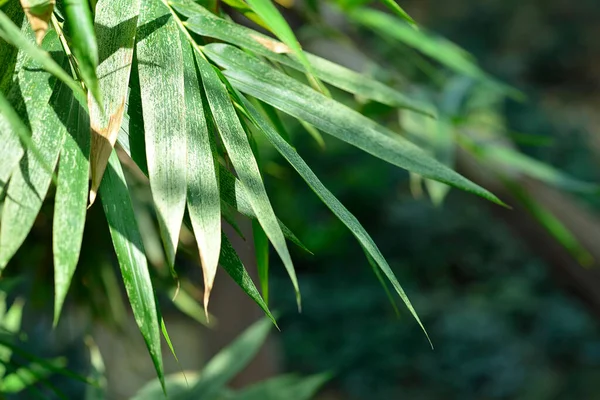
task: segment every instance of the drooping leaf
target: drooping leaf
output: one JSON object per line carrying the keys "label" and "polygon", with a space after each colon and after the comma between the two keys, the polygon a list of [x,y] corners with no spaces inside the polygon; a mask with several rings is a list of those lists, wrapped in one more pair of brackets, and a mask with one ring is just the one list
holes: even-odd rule
{"label": "drooping leaf", "polygon": [[436,161],[416,146],[366,117],[334,100],[328,98],[269,66],[263,62],[231,46],[223,44],[211,44],[204,47],[205,53],[226,70],[222,71],[234,87],[263,101],[297,118],[302,119],[324,132],[353,145],[392,164],[419,174],[427,178],[436,180],[478,195],[499,204],[503,204],[496,196]]}
{"label": "drooping leaf", "polygon": [[174,263],[186,201],[187,186],[186,181],[186,137],[183,57],[178,28],[171,16],[169,8],[159,1],[145,1],[141,8],[136,49],[145,134],[146,153],[151,191],[157,211],[159,224],[169,266],[174,274]]}
{"label": "drooping leaf", "polygon": [[55,292],[54,325],[58,323],[60,312],[69,288],[79,257],[85,224],[88,192],[90,137],[88,115],[73,98],[69,107],[64,103],[68,131],[65,135],[65,140],[60,157],[57,187],[55,197],[55,206],[53,224],[53,241]]}
{"label": "drooping leaf", "polygon": [[403,8],[399,6],[395,0],[381,0],[381,2],[385,5],[391,10],[398,16],[403,19],[410,24],[414,26],[416,26],[416,22],[414,20]]}
{"label": "drooping leaf", "polygon": [[[222,390],[229,381],[234,377],[252,360],[264,343],[271,328],[271,320],[264,318],[255,323],[247,329],[230,344],[210,360],[200,373],[200,379],[187,391],[180,396],[177,396],[177,400],[186,400],[211,399]],[[224,246],[227,242],[223,240]]]}
{"label": "drooping leaf", "polygon": [[33,31],[34,31],[37,44],[40,45],[48,29],[49,24],[48,24],[53,12],[55,4],[55,0],[20,0],[21,4]]}
{"label": "drooping leaf", "polygon": [[[23,53],[18,73],[19,79],[14,83],[23,94],[24,102],[32,132],[32,146],[39,153],[37,157],[28,149],[13,172],[7,191],[7,195],[2,215],[2,223],[0,227],[0,270],[2,270],[22,244],[33,225],[38,214],[53,176],[53,171],[59,156],[66,129],[52,105],[60,104],[73,96],[67,85],[60,84],[51,99],[56,80],[52,76],[44,72],[32,71],[35,61],[30,58],[28,54]],[[49,50],[59,45],[56,35],[47,35],[45,41]]]}
{"label": "drooping leaf", "polygon": [[404,302],[411,313],[426,334],[425,329],[411,303],[387,262],[369,235],[358,221],[321,182],[295,150],[268,124],[246,99],[240,96],[245,107],[253,121],[257,126],[265,135],[270,142],[300,175],[314,192],[324,203],[348,228],[357,239],[365,251],[374,261],[392,284],[394,288]]}
{"label": "drooping leaf", "polygon": [[[217,39],[237,45],[252,52],[301,71],[307,71],[304,65],[280,50],[284,44],[258,32],[240,25],[217,17],[198,6],[184,5],[175,2],[173,8],[190,18],[184,24],[192,32]],[[348,92],[392,106],[404,108],[431,115],[435,115],[435,109],[429,104],[417,101],[369,77],[307,52],[306,55],[316,76],[326,82]]]}
{"label": "drooping leaf", "polygon": [[70,47],[76,59],[83,81],[96,100],[101,103],[101,95],[96,70],[99,61],[98,57],[98,47],[94,30],[94,23],[92,14],[88,0],[63,0],[66,28],[68,30],[70,38]]}
{"label": "drooping leaf", "polygon": [[220,264],[235,282],[263,311],[275,326],[277,326],[275,319],[270,311],[266,302],[260,294],[232,245],[224,233],[222,235],[222,242],[220,258]]}
{"label": "drooping leaf", "polygon": [[0,149],[0,194],[4,192],[14,169],[18,164],[23,154],[23,148],[19,139],[22,138],[30,138],[30,134],[27,128],[20,119],[16,112],[1,91],[0,91],[0,142],[4,144]]}
{"label": "drooping leaf", "polygon": [[284,18],[274,5],[271,0],[245,0],[251,8],[264,22],[277,37],[291,49],[293,53],[306,70],[309,80],[322,92],[328,94],[327,90],[318,79],[314,77],[313,69],[294,33]]}
{"label": "drooping leaf", "polygon": [[266,304],[268,304],[269,298],[269,244],[268,239],[264,231],[256,219],[252,221],[253,239],[256,262],[261,290],[263,296]]}
{"label": "drooping leaf", "polygon": [[300,293],[295,272],[285,239],[271,205],[263,183],[261,175],[247,136],[239,120],[226,88],[211,65],[204,59],[197,57],[198,66],[200,71],[207,99],[217,128],[228,153],[230,159],[246,192],[247,198],[260,223],[283,262],[295,289],[297,302],[300,308]]}
{"label": "drooping leaf", "polygon": [[199,78],[192,47],[188,42],[182,42],[184,58],[185,78],[185,101],[187,140],[187,203],[193,230],[199,250],[204,279],[204,308],[208,314],[208,304],[218,265],[221,242],[221,217],[220,198],[216,165],[211,147],[211,141],[205,113],[209,111]]}
{"label": "drooping leaf", "polygon": [[154,293],[142,242],[133,210],[127,186],[121,166],[115,152],[109,157],[109,164],[100,188],[103,209],[107,219],[113,244],[121,270],[124,284],[136,322],[145,341],[159,378],[164,390],[164,373],[161,353],[159,323]]}
{"label": "drooping leaf", "polygon": [[[12,21],[4,12],[0,10],[0,38],[18,48],[30,58],[37,63],[34,68],[38,69],[40,65],[45,70],[61,80],[71,89],[78,100],[86,108],[85,94],[81,86],[62,68],[53,60],[46,50],[49,48],[42,49],[36,46]],[[55,38],[50,40],[53,42]]]}
{"label": "drooping leaf", "polygon": [[97,40],[99,61],[97,71],[99,90],[102,95],[102,108],[91,95],[88,97],[92,135],[90,161],[91,174],[90,205],[94,202],[110,155],[117,138],[122,121],[127,97],[127,91],[133,57],[134,38],[136,33],[138,16],[140,7],[140,0],[99,0],[96,5],[94,26]]}

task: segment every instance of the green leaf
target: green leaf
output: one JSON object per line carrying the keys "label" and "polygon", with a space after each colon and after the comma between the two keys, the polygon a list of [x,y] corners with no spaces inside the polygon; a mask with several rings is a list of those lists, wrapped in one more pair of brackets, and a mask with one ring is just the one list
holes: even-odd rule
{"label": "green leaf", "polygon": [[211,147],[211,140],[205,113],[209,112],[199,78],[192,47],[189,43],[182,41],[183,48],[185,75],[185,95],[187,142],[187,203],[191,222],[198,247],[204,276],[204,302],[205,312],[208,313],[208,303],[218,267],[218,263],[221,244],[221,215],[220,198],[217,175],[218,171]]}
{"label": "green leaf", "polygon": [[222,237],[222,243],[220,257],[220,264],[230,276],[242,289],[263,311],[277,328],[277,324],[265,301],[261,296],[252,280],[226,235],[223,232]]}
{"label": "green leaf", "polygon": [[55,0],[21,0],[20,2],[30,24],[32,29],[35,33],[36,43],[40,45],[48,29],[49,24],[48,24],[53,12],[55,4]]}
{"label": "green leaf", "polygon": [[366,117],[336,101],[329,98],[315,91],[269,66],[263,62],[231,46],[222,44],[210,44],[203,49],[207,55],[225,69],[224,73],[233,86],[241,91],[251,95],[297,118],[302,119],[324,132],[353,145],[392,164],[419,174],[427,178],[436,180],[481,196],[498,204],[503,204],[496,196],[434,160],[418,147]]}
{"label": "green leaf", "polygon": [[[277,62],[305,72],[306,68],[300,63],[286,54],[281,53],[280,48],[283,44],[263,34],[235,23],[217,17],[198,7],[184,6],[176,2],[173,7],[190,18],[185,23],[186,28],[197,34],[210,37],[234,44]],[[435,115],[435,109],[429,104],[417,101],[369,77],[309,53],[305,53],[313,69],[314,74],[320,79],[347,92],[391,106],[409,109],[429,115]]]}
{"label": "green leaf", "polygon": [[186,137],[183,57],[178,27],[171,17],[169,8],[159,1],[147,1],[142,3],[136,49],[145,133],[146,152],[151,192],[157,209],[159,224],[169,266],[174,274],[175,257],[186,203],[187,184],[186,179]]}
{"label": "green leaf", "polygon": [[209,105],[217,128],[228,153],[230,159],[246,192],[247,198],[260,223],[282,260],[294,286],[298,307],[300,307],[300,293],[295,272],[285,239],[271,205],[255,158],[247,136],[239,120],[226,88],[213,68],[209,63],[201,58],[196,57]]}
{"label": "green leaf", "polygon": [[102,108],[90,95],[90,116],[92,136],[90,160],[91,176],[90,203],[94,202],[110,155],[117,138],[122,122],[125,106],[133,56],[134,39],[137,27],[137,22],[140,6],[140,0],[98,0],[95,9],[95,29],[98,47],[99,62],[97,72],[100,93],[102,93]]}
{"label": "green leaf", "polygon": [[121,166],[115,152],[113,152],[109,160],[109,167],[104,176],[100,190],[104,211],[107,219],[113,244],[121,270],[124,284],[136,322],[145,341],[164,391],[164,373],[161,353],[159,323],[154,293],[141,237],[134,214],[127,186]]}
{"label": "green leaf", "polygon": [[[265,318],[258,321],[248,328],[232,343],[222,350],[208,362],[201,372],[199,381],[189,389],[186,393],[181,396],[177,396],[177,400],[184,400],[211,399],[223,389],[228,382],[247,366],[249,362],[253,359],[262,346],[266,339],[271,327],[271,321]],[[226,244],[225,239],[222,244]]]}
{"label": "green leaf", "polygon": [[261,291],[265,301],[268,305],[269,295],[269,244],[268,239],[264,231],[260,225],[255,219],[252,223],[254,247],[258,273],[260,285],[261,285]]}
{"label": "green leaf", "polygon": [[277,9],[271,0],[246,0],[250,7],[265,23],[276,36],[291,49],[293,53],[307,71],[307,75],[310,81],[314,83],[319,90],[324,93],[328,93],[326,88],[314,77],[313,69],[310,63],[288,23]]}
{"label": "green leaf", "polygon": [[243,390],[232,397],[231,400],[279,400],[283,399],[304,400],[309,400],[313,398],[318,391],[330,378],[329,374],[321,374],[308,377],[299,377],[295,375],[286,375],[275,377],[253,385],[248,388]]}
{"label": "green leaf", "polygon": [[[0,194],[4,192],[13,171],[18,164],[24,152],[19,138],[31,141],[30,133],[4,95],[0,91],[0,142],[4,144],[0,149]],[[34,148],[32,145],[30,148]]]}
{"label": "green leaf", "polygon": [[81,86],[62,68],[50,57],[49,53],[36,46],[11,20],[6,14],[0,10],[0,37],[9,43],[17,47],[29,57],[37,63],[36,68],[42,67],[45,70],[58,78],[66,84],[71,89],[82,106],[87,108],[86,96]]}
{"label": "green leaf", "polygon": [[66,26],[71,40],[70,45],[77,62],[83,81],[96,100],[101,104],[101,95],[96,70],[99,61],[98,54],[98,47],[94,30],[93,17],[88,0],[63,0],[65,20]]}
{"label": "green leaf", "polygon": [[65,140],[60,157],[58,180],[55,197],[55,206],[53,224],[53,242],[55,290],[54,326],[58,323],[60,312],[69,288],[79,257],[86,217],[88,190],[90,140],[89,125],[89,118],[86,112],[72,99],[70,108],[65,104],[68,132],[65,136]]}
{"label": "green leaf", "polygon": [[369,235],[358,221],[321,182],[295,150],[268,124],[246,99],[242,98],[243,104],[256,126],[264,133],[267,138],[278,151],[300,175],[314,192],[324,203],[348,228],[357,239],[365,251],[374,261],[389,280],[394,288],[406,305],[427,336],[425,329],[411,303],[387,262]]}
{"label": "green leaf", "polygon": [[392,0],[381,0],[381,2],[385,5],[391,10],[398,16],[403,19],[410,24],[416,27],[416,23],[412,17],[398,5],[396,1]]}
{"label": "green leaf", "polygon": [[[32,131],[32,143],[38,149],[43,162],[32,156],[28,150],[13,173],[8,188],[2,215],[2,223],[0,227],[0,271],[5,267],[24,241],[32,227],[39,212],[52,179],[52,172],[57,162],[65,136],[66,128],[50,104],[39,104],[39,98],[27,103]],[[67,87],[60,84],[51,103],[60,104],[72,95]],[[37,82],[33,80],[24,82],[24,89],[35,90],[43,97],[43,92],[52,88],[35,86]]]}

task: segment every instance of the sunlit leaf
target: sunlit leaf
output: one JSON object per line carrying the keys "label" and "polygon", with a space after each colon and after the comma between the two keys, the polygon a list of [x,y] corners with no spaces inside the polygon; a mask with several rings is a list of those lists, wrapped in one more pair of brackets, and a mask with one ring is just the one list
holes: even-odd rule
{"label": "sunlit leaf", "polygon": [[416,25],[416,22],[410,16],[403,8],[399,6],[395,0],[379,0],[398,16],[403,19],[407,22],[414,26]]}
{"label": "sunlit leaf", "polygon": [[122,121],[127,97],[127,92],[133,56],[134,39],[136,32],[140,4],[140,0],[99,0],[96,5],[94,26],[97,38],[99,62],[97,70],[100,91],[102,95],[102,109],[90,94],[88,99],[89,104],[92,135],[90,161],[91,175],[90,203],[94,202],[110,155],[117,138]]}
{"label": "sunlit leaf", "polygon": [[89,126],[89,116],[73,98],[69,108],[65,102],[62,109],[66,117],[68,133],[65,134],[65,141],[61,152],[58,173],[58,180],[55,197],[55,206],[53,224],[53,249],[54,259],[55,293],[54,326],[56,325],[79,258],[86,216],[88,189],[90,139]]}
{"label": "sunlit leaf", "polygon": [[159,378],[164,388],[164,373],[161,352],[159,326],[159,321],[152,284],[141,238],[135,218],[127,186],[121,166],[115,152],[113,152],[109,160],[109,165],[104,176],[100,190],[104,210],[109,226],[114,248],[118,259],[125,287],[136,322],[145,341]]}
{"label": "sunlit leaf", "polygon": [[63,0],[66,28],[68,30],[70,38],[70,47],[77,61],[80,73],[85,84],[96,100],[100,101],[101,96],[96,71],[99,62],[98,55],[98,47],[94,30],[93,17],[88,0]]}
{"label": "sunlit leaf", "polygon": [[174,274],[174,263],[186,201],[186,138],[183,57],[178,28],[170,15],[169,9],[160,1],[147,1],[142,4],[138,26],[137,51],[139,77],[145,134],[146,152],[151,191],[157,211],[159,224],[169,266]]}
{"label": "sunlit leaf", "polygon": [[184,65],[185,71],[185,101],[187,144],[187,203],[193,230],[198,246],[204,279],[204,304],[205,310],[208,314],[208,304],[218,265],[221,242],[221,217],[220,198],[216,165],[211,147],[211,141],[205,113],[209,112],[199,78],[192,47],[189,43],[183,42]]}
{"label": "sunlit leaf", "polygon": [[300,293],[295,272],[285,240],[265,189],[257,163],[255,159],[247,136],[239,120],[226,88],[211,65],[206,61],[197,56],[198,66],[201,74],[204,87],[215,123],[232,163],[245,190],[249,202],[258,219],[284,264],[292,281],[296,294],[297,303],[300,308]]}
{"label": "sunlit leaf", "polygon": [[290,164],[301,176],[315,193],[334,214],[344,223],[357,239],[365,251],[374,261],[392,284],[394,288],[406,305],[425,333],[425,329],[411,303],[387,262],[369,235],[358,221],[321,182],[295,150],[267,123],[248,101],[242,98],[245,107],[248,111],[253,121],[264,134],[271,143]]}
{"label": "sunlit leaf", "polygon": [[295,117],[306,121],[322,131],[351,144],[371,154],[395,165],[421,175],[473,193],[499,204],[503,204],[496,196],[434,160],[416,146],[373,121],[336,101],[317,92],[272,68],[261,61],[231,46],[222,44],[209,44],[204,49],[207,55],[225,69],[224,73],[233,86]]}

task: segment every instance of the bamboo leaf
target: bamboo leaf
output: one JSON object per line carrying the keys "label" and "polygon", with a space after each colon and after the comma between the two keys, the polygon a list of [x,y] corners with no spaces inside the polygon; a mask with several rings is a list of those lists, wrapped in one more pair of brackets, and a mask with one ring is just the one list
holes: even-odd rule
{"label": "bamboo leaf", "polygon": [[230,276],[255,303],[262,309],[265,314],[277,328],[277,325],[275,319],[270,311],[266,302],[260,294],[255,285],[231,244],[227,237],[223,232],[222,237],[222,243],[220,255],[220,264],[223,268]]}
{"label": "bamboo leaf", "polygon": [[113,244],[121,270],[123,280],[136,322],[145,341],[164,391],[164,373],[161,353],[159,323],[154,293],[142,242],[127,186],[121,166],[115,152],[109,158],[109,167],[106,172],[100,190],[104,212],[108,223]]}
{"label": "bamboo leaf", "polygon": [[101,97],[96,70],[98,63],[98,47],[94,30],[94,24],[92,14],[88,0],[63,0],[66,26],[69,32],[71,40],[70,45],[77,62],[83,81],[96,100],[101,104]]}
{"label": "bamboo leaf", "polygon": [[327,90],[314,75],[313,69],[310,63],[288,23],[274,5],[271,0],[245,0],[251,8],[265,23],[276,36],[291,49],[293,53],[306,70],[309,80],[314,83],[317,88],[322,92],[328,94]]}
{"label": "bamboo leaf", "polygon": [[275,70],[256,58],[250,56],[231,46],[222,44],[209,44],[203,49],[207,55],[225,69],[224,74],[234,87],[263,101],[297,118],[302,119],[324,132],[338,138],[390,163],[421,175],[427,178],[436,180],[478,195],[498,204],[503,204],[496,196],[436,161],[416,146],[386,129],[375,122],[338,102],[319,93],[280,72]]}
{"label": "bamboo leaf", "polygon": [[48,24],[53,12],[55,4],[55,0],[21,0],[21,5],[34,32],[37,44],[41,45],[43,39],[48,29],[49,24]]}
{"label": "bamboo leaf", "polygon": [[321,182],[295,150],[268,124],[247,100],[241,97],[243,104],[256,126],[262,131],[270,142],[300,175],[314,192],[324,203],[348,228],[357,239],[365,251],[374,261],[392,284],[392,285],[422,329],[427,334],[416,312],[387,262],[369,235],[358,221]]}
{"label": "bamboo leaf", "polygon": [[254,247],[258,273],[260,285],[261,285],[261,291],[265,301],[268,305],[269,297],[269,244],[268,239],[264,231],[260,225],[255,219],[252,223]]}
{"label": "bamboo leaf", "polygon": [[[185,23],[186,28],[195,33],[224,41],[241,47],[280,63],[301,71],[308,72],[302,64],[280,50],[284,44],[258,32],[235,23],[217,17],[198,6],[184,5],[180,3],[173,3],[174,8],[189,18]],[[305,52],[316,76],[326,82],[343,90],[365,98],[374,100],[387,105],[409,109],[429,115],[435,115],[435,110],[433,106],[427,103],[417,101],[390,87],[369,77],[314,55]]]}
{"label": "bamboo leaf", "polygon": [[246,190],[247,198],[260,223],[282,260],[287,270],[295,290],[297,302],[300,308],[300,294],[296,275],[284,237],[267,195],[257,163],[255,159],[247,136],[239,120],[226,88],[211,65],[206,61],[197,56],[198,65],[209,105],[217,128],[241,183]]}
{"label": "bamboo leaf", "polygon": [[160,1],[147,1],[142,4],[138,26],[137,52],[139,77],[145,133],[146,152],[151,192],[156,206],[161,234],[166,252],[167,260],[173,274],[175,258],[186,201],[187,186],[186,181],[186,136],[183,57],[178,28],[171,17],[169,9]]}
{"label": "bamboo leaf", "polygon": [[231,400],[279,400],[283,399],[304,400],[309,400],[313,398],[317,392],[330,378],[329,374],[320,374],[307,377],[300,377],[293,375],[285,375],[274,377],[262,382],[257,383],[232,396]]}
{"label": "bamboo leaf", "polygon": [[100,93],[102,93],[102,108],[91,95],[88,97],[92,135],[90,161],[91,173],[90,204],[94,202],[110,155],[117,138],[122,121],[127,97],[127,91],[133,57],[133,50],[140,4],[140,0],[99,0],[96,5],[94,26],[97,38],[99,61],[97,72]]}
{"label": "bamboo leaf", "polygon": [[204,279],[204,302],[205,312],[208,313],[208,304],[218,265],[221,242],[221,212],[217,170],[211,147],[210,136],[205,113],[209,111],[198,76],[197,69],[191,45],[186,42],[182,42],[184,59],[185,77],[185,100],[187,140],[187,202],[190,218],[200,255]]}
{"label": "bamboo leaf", "polygon": [[55,198],[55,206],[53,224],[53,241],[55,290],[54,326],[58,323],[60,312],[69,288],[79,257],[86,217],[88,186],[90,139],[89,130],[89,118],[86,112],[73,99],[67,121],[67,128],[69,132],[65,135],[65,140],[60,157],[58,179]]}
{"label": "bamboo leaf", "polygon": [[412,17],[401,7],[398,5],[396,1],[392,0],[381,0],[381,2],[385,5],[391,10],[398,16],[403,19],[410,24],[416,27],[416,23]]}
{"label": "bamboo leaf", "polygon": [[45,70],[58,78],[66,84],[73,92],[80,103],[86,107],[85,94],[81,86],[62,68],[50,57],[49,53],[38,47],[17,27],[5,13],[0,10],[0,38],[18,48],[34,61],[38,64],[35,68],[41,67]]}

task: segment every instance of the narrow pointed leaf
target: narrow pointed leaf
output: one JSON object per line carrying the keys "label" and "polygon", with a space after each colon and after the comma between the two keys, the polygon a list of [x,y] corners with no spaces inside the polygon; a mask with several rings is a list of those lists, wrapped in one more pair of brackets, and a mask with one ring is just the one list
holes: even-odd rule
{"label": "narrow pointed leaf", "polygon": [[261,291],[265,301],[268,305],[269,297],[269,244],[268,239],[264,231],[260,225],[255,219],[252,222],[254,248]]}
{"label": "narrow pointed leaf", "polygon": [[139,77],[145,133],[146,153],[151,191],[156,207],[168,263],[173,273],[176,252],[186,201],[186,137],[183,57],[178,28],[171,17],[169,8],[159,1],[147,1],[142,4],[138,26],[137,51]]}
{"label": "narrow pointed leaf", "polygon": [[100,102],[100,90],[96,73],[96,69],[98,65],[98,47],[94,30],[94,24],[92,14],[88,0],[63,0],[66,26],[71,40],[70,47],[76,59],[82,79],[89,90],[96,100]]}
{"label": "narrow pointed leaf", "polygon": [[210,360],[200,373],[200,380],[183,395],[177,398],[183,400],[211,399],[221,391],[229,381],[237,375],[253,359],[264,343],[271,328],[271,323],[268,319],[264,318],[253,324],[229,345]]}
{"label": "narrow pointed leaf", "polygon": [[144,251],[142,240],[134,214],[130,197],[124,175],[116,153],[114,151],[110,157],[108,166],[100,190],[104,212],[108,223],[113,244],[121,270],[124,284],[136,322],[145,341],[159,378],[164,388],[164,373],[161,354],[159,323],[153,288]]}
{"label": "narrow pointed leaf", "polygon": [[78,100],[85,106],[85,94],[81,86],[62,68],[50,57],[49,53],[38,47],[24,34],[20,30],[10,19],[4,12],[0,10],[0,38],[13,45],[18,48],[34,61],[38,64],[34,68],[41,67],[64,82],[73,92]]}
{"label": "narrow pointed leaf", "polygon": [[414,20],[403,8],[399,6],[395,0],[381,0],[381,2],[385,5],[391,10],[398,16],[403,19],[410,24],[414,26],[416,26],[416,22]]}
{"label": "narrow pointed leaf", "polygon": [[[189,18],[184,25],[192,32],[224,41],[242,47],[262,56],[304,72],[308,72],[303,64],[278,49],[284,44],[258,32],[240,25],[217,17],[198,7],[182,6],[177,3],[173,6]],[[316,76],[326,82],[348,92],[392,106],[404,108],[430,115],[435,115],[435,109],[429,104],[417,101],[390,87],[369,77],[309,53],[305,53]]]}
{"label": "narrow pointed leaf", "polygon": [[0,150],[0,193],[3,193],[14,170],[18,164],[23,154],[23,148],[19,139],[22,138],[30,138],[30,133],[4,95],[0,91],[0,143],[4,143]]}
{"label": "narrow pointed leaf", "polygon": [[322,93],[327,93],[327,89],[314,77],[313,69],[310,63],[288,23],[277,9],[271,0],[245,0],[251,8],[265,23],[276,36],[291,49],[293,53],[306,70],[309,80],[313,81]]}
{"label": "narrow pointed leaf", "polygon": [[48,24],[53,12],[55,4],[55,0],[21,0],[20,2],[30,24],[35,34],[35,38],[38,45],[40,45],[48,29],[49,24]]}
{"label": "narrow pointed leaf", "polygon": [[122,121],[126,102],[128,85],[133,57],[133,50],[140,4],[140,0],[99,0],[96,5],[95,24],[99,61],[97,71],[99,90],[102,95],[102,108],[95,100],[92,95],[88,96],[92,135],[90,160],[91,176],[90,203],[94,202],[110,155],[117,138]]}
{"label": "narrow pointed leaf", "polygon": [[267,123],[248,101],[242,98],[245,107],[248,111],[253,121],[264,134],[271,143],[300,175],[314,192],[324,203],[348,228],[357,239],[365,251],[374,261],[392,284],[394,288],[404,302],[411,313],[426,334],[425,329],[411,303],[387,262],[369,235],[358,221],[321,182],[295,150]]}
{"label": "narrow pointed leaf", "polygon": [[257,289],[255,285],[232,245],[226,235],[223,232],[222,237],[222,244],[220,256],[220,264],[223,268],[230,276],[255,303],[262,309],[265,314],[272,322],[277,327],[277,324],[265,301]]}
{"label": "narrow pointed leaf", "polygon": [[69,132],[65,134],[65,140],[60,157],[53,224],[53,244],[55,288],[54,326],[58,323],[59,316],[79,258],[85,223],[88,191],[90,138],[89,129],[89,116],[73,98],[67,127]]}
{"label": "narrow pointed leaf", "polygon": [[246,190],[247,198],[261,225],[284,263],[294,287],[298,304],[300,308],[300,294],[296,275],[285,239],[271,205],[247,136],[239,120],[226,88],[211,65],[206,61],[197,56],[198,64],[209,105],[218,130],[233,165],[243,186]]}
{"label": "narrow pointed leaf", "polygon": [[234,87],[263,101],[297,118],[302,119],[324,132],[353,145],[392,164],[419,174],[427,178],[436,180],[478,195],[499,204],[503,204],[497,197],[454,171],[436,161],[413,144],[366,117],[340,103],[321,94],[276,70],[254,57],[250,56],[231,46],[222,44],[210,44],[203,49],[209,57],[226,69],[223,73]]}
{"label": "narrow pointed leaf", "polygon": [[329,374],[321,374],[307,377],[300,377],[293,375],[284,375],[275,377],[255,384],[234,395],[230,400],[279,400],[283,399],[304,400],[312,400],[318,391],[330,378]]}
{"label": "narrow pointed leaf", "polygon": [[217,269],[221,244],[221,213],[217,169],[213,155],[205,113],[209,111],[203,93],[191,45],[186,42],[182,42],[184,58],[185,78],[185,100],[187,143],[187,203],[193,230],[199,250],[204,279],[204,304],[206,312]]}

